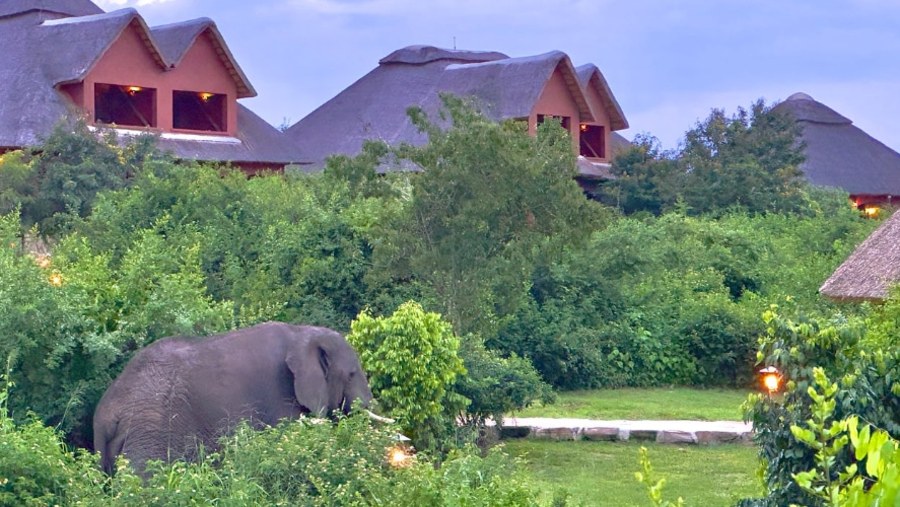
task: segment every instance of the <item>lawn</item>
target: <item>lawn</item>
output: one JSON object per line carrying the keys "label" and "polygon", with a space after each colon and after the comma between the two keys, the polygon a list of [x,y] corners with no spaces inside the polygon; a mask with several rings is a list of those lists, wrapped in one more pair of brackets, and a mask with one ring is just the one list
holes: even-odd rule
{"label": "lawn", "polygon": [[640,389],[623,388],[625,389],[561,392],[556,403],[549,405],[536,405],[511,415],[519,417],[536,417],[579,418],[613,420],[653,420],[742,420],[740,406],[747,398],[749,391],[742,390],[671,388]]}
{"label": "lawn", "polygon": [[651,505],[645,487],[635,480],[634,473],[640,470],[639,451],[641,446],[648,447],[656,478],[666,478],[664,497],[673,501],[679,496],[683,497],[688,505],[710,507],[734,505],[740,498],[762,496],[763,489],[756,477],[757,461],[755,447],[742,445],[684,446],[646,442],[593,442],[589,441],[561,442],[522,439],[505,441],[506,450],[511,455],[526,458],[526,469],[534,484],[541,489],[544,501],[548,501],[556,490],[564,487],[571,495],[573,505],[626,507]]}

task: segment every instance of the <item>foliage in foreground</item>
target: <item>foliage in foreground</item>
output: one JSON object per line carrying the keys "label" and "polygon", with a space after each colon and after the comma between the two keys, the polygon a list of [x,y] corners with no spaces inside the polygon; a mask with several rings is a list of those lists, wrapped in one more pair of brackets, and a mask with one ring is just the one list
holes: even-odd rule
{"label": "foliage in foreground", "polygon": [[467,448],[452,452],[439,467],[422,454],[410,459],[403,468],[394,468],[387,463],[387,450],[395,444],[396,427],[374,427],[364,414],[341,419],[337,424],[304,420],[287,422],[259,432],[245,425],[223,440],[220,452],[203,457],[199,462],[151,463],[152,476],[145,482],[133,473],[123,458],[119,460],[114,477],[106,477],[100,470],[95,456],[84,452],[72,453],[63,443],[58,432],[36,421],[22,425],[15,424],[6,412],[7,388],[0,389],[0,506],[78,505],[83,506],[295,505],[325,506],[399,505],[538,506],[535,494],[519,475],[517,463],[496,449],[483,458],[477,449]]}
{"label": "foliage in foreground", "polygon": [[[795,474],[793,479],[808,494],[818,499],[827,507],[895,506],[900,498],[900,449],[897,441],[884,431],[867,424],[860,430],[859,417],[854,415],[839,421],[833,420],[836,404],[836,396],[839,389],[837,383],[831,383],[821,368],[814,368],[814,383],[807,392],[813,403],[812,416],[803,426],[793,425],[791,430],[795,437],[815,452],[815,469]],[[842,469],[836,464],[845,451],[851,451],[852,462]]]}
{"label": "foliage in foreground", "polygon": [[[895,441],[900,435],[900,350],[897,330],[900,323],[900,301],[895,295],[882,306],[871,308],[865,318],[844,318],[839,316],[830,321],[802,317],[795,321],[783,317],[774,309],[766,313],[767,334],[760,338],[760,365],[777,367],[787,381],[784,393],[777,396],[754,396],[747,405],[747,418],[752,421],[761,459],[766,463],[765,474],[767,497],[755,505],[825,505],[823,500],[803,487],[795,478],[817,468],[819,450],[810,440],[826,431],[828,438],[841,439],[839,425],[826,424],[826,419],[841,421],[855,417],[883,431]],[[846,445],[834,449],[828,459],[828,470],[821,470],[822,480],[829,484],[837,483],[848,468],[859,460]],[[860,466],[858,472],[868,484],[874,484],[877,479]],[[836,385],[823,384],[825,376],[837,379]],[[810,397],[810,393],[825,393]],[[795,427],[807,429],[798,432]]]}

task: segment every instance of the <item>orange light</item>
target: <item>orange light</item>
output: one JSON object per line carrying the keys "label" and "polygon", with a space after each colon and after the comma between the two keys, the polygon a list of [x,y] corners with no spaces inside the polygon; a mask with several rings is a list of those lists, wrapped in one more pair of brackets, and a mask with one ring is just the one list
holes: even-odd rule
{"label": "orange light", "polygon": [[203,102],[208,102],[214,95],[213,93],[207,92],[202,92],[198,93],[198,95]]}
{"label": "orange light", "polygon": [[774,366],[770,366],[759,371],[762,376],[762,384],[768,391],[770,395],[778,392],[780,388],[782,379],[781,373]]}
{"label": "orange light", "polygon": [[396,445],[388,449],[388,460],[391,466],[398,468],[409,466],[413,458],[413,454],[409,453],[406,447],[402,445]]}
{"label": "orange light", "polygon": [[133,96],[134,95],[142,91],[142,87],[133,85],[131,86],[127,86],[125,89],[128,94]]}
{"label": "orange light", "polygon": [[876,206],[865,206],[864,208],[864,212],[867,217],[873,218],[877,216],[878,216],[879,212],[880,212],[880,208]]}
{"label": "orange light", "polygon": [[55,272],[50,275],[49,279],[48,279],[50,284],[56,287],[60,287],[63,283],[63,278],[61,274],[57,272]]}
{"label": "orange light", "polygon": [[580,124],[580,129],[582,132],[586,132],[588,129],[588,125],[586,124]]}

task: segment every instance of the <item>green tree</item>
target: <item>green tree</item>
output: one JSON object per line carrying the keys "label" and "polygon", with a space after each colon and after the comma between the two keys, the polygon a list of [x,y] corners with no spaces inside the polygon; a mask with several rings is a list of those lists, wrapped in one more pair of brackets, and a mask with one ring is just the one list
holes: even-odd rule
{"label": "green tree", "polygon": [[798,141],[799,127],[790,117],[773,111],[763,100],[757,100],[748,110],[741,107],[730,117],[722,109],[713,109],[708,117],[685,133],[683,146],[676,152],[662,152],[653,137],[638,137],[634,146],[618,157],[612,165],[618,180],[608,183],[601,193],[601,200],[618,207],[627,213],[642,211],[658,214],[680,207],[692,213],[721,213],[733,207],[754,213],[799,211],[807,204],[806,183],[799,165],[804,161],[803,148]]}
{"label": "green tree", "polygon": [[520,305],[527,292],[531,271],[536,260],[561,243],[572,242],[595,226],[596,204],[587,200],[574,180],[575,162],[570,140],[562,129],[549,122],[541,127],[535,137],[527,135],[521,122],[497,123],[486,118],[458,98],[444,96],[445,113],[451,124],[446,130],[429,120],[421,110],[410,109],[411,120],[430,138],[428,144],[420,147],[403,146],[396,155],[420,167],[422,172],[414,181],[411,200],[402,217],[384,228],[385,239],[376,246],[377,265],[387,267],[395,279],[417,278],[433,291],[435,301],[443,307],[443,313],[460,333],[476,332],[488,336],[494,332],[499,320]]}
{"label": "green tree", "polygon": [[35,193],[31,188],[33,184],[32,178],[33,168],[30,159],[24,151],[13,151],[0,155],[0,214],[7,214],[17,209],[29,206],[34,198]]}
{"label": "green tree", "polygon": [[760,99],[748,110],[739,107],[737,113],[729,117],[722,110],[714,109],[708,117],[685,134],[685,144],[679,156],[680,163],[686,176],[681,194],[689,208],[697,212],[721,210],[734,206],[753,212],[777,212],[797,210],[804,202],[802,189],[805,183],[799,164],[803,162],[802,146],[797,142],[799,127],[791,118],[775,112]]}
{"label": "green tree", "polygon": [[617,208],[628,214],[643,211],[658,215],[671,208],[675,203],[683,183],[677,162],[673,153],[662,152],[658,139],[648,135],[637,135],[631,147],[614,159],[611,171],[617,177],[601,187],[598,197],[601,201]]}
{"label": "green tree", "polygon": [[57,125],[49,137],[35,149],[36,154],[32,164],[31,200],[23,206],[22,216],[26,225],[39,223],[43,234],[54,234],[60,232],[71,217],[83,217],[89,215],[97,194],[103,190],[122,188],[128,184],[142,167],[144,162],[156,156],[155,141],[152,136],[142,136],[126,144],[124,149],[119,147],[115,134],[111,132],[99,135],[91,131],[83,120],[71,122],[62,122]]}
{"label": "green tree", "polygon": [[467,373],[459,356],[459,339],[453,334],[451,326],[436,313],[427,312],[416,302],[406,302],[389,317],[373,317],[364,311],[352,324],[347,339],[358,351],[363,368],[367,373],[374,396],[387,413],[394,417],[419,449],[439,449],[439,437],[444,437],[448,426],[455,423],[455,416],[468,402],[452,390],[456,377]]}

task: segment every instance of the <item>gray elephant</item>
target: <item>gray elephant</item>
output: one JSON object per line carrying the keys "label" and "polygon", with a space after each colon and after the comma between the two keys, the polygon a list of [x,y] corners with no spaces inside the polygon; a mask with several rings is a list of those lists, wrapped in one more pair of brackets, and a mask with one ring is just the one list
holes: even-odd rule
{"label": "gray elephant", "polygon": [[323,415],[338,410],[348,414],[354,399],[360,399],[366,407],[373,397],[356,353],[339,333],[325,328],[270,322],[244,329],[200,339],[173,337],[160,340],[139,351],[105,392],[94,414],[94,443],[104,470],[112,474],[116,455],[124,454],[138,473],[143,473],[146,462],[151,459],[169,460],[195,458],[199,442],[207,449],[215,449],[218,439],[229,432],[243,419],[255,427],[273,425],[283,418],[293,418],[303,414]]}

